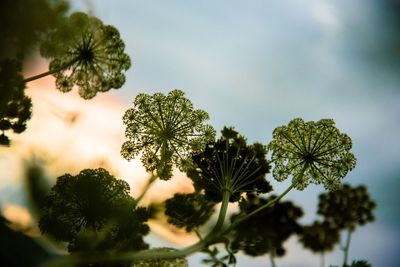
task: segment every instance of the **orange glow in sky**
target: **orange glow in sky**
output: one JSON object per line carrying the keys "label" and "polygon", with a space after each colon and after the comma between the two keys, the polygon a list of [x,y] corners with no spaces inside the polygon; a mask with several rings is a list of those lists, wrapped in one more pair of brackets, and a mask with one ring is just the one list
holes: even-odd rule
{"label": "orange glow in sky", "polygon": [[[125,180],[130,184],[131,192],[134,197],[140,195],[142,189],[146,184],[149,175],[142,166],[138,158],[129,162],[120,155],[121,144],[125,141],[124,132],[125,128],[122,122],[122,116],[129,106],[109,93],[98,94],[93,100],[85,100],[79,97],[76,89],[68,93],[61,93],[55,87],[54,78],[49,76],[29,83],[26,92],[32,98],[33,106],[32,118],[28,123],[28,128],[24,133],[11,136],[12,146],[8,148],[1,148],[0,155],[8,157],[14,166],[7,166],[11,175],[0,177],[3,184],[13,185],[21,182],[21,173],[15,173],[22,165],[24,160],[29,159],[33,156],[43,161],[47,172],[52,179],[67,173],[74,175],[86,168],[105,168],[116,177]],[[169,182],[161,181],[156,181],[141,202],[144,205],[154,202],[161,202],[177,192],[189,192],[193,190],[191,183],[182,173],[175,171],[173,180]],[[168,240],[180,245],[189,244],[195,242],[193,236],[186,235],[182,240],[181,233],[161,222],[153,221],[151,225],[155,232]],[[27,223],[27,215],[15,206],[8,206],[15,208],[6,211],[13,215],[9,218],[15,221],[22,220]],[[46,67],[37,67],[30,72],[29,68],[25,77],[46,71]]]}

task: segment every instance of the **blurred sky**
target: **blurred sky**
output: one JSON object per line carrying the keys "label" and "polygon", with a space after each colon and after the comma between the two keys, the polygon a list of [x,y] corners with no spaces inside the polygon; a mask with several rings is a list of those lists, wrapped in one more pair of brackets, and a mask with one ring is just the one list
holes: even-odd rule
{"label": "blurred sky", "polygon": [[[355,232],[350,253],[350,259],[368,259],[374,266],[387,267],[400,266],[400,257],[397,251],[400,244],[400,207],[397,195],[400,188],[400,143],[399,139],[400,129],[400,9],[396,1],[345,0],[213,1],[168,1],[98,0],[94,1],[73,1],[73,9],[89,12],[119,29],[133,63],[127,74],[127,82],[123,88],[100,96],[88,102],[81,100],[73,93],[64,95],[55,91],[52,78],[30,84],[34,107],[33,118],[24,134],[16,137],[16,149],[0,150],[0,167],[2,171],[1,201],[13,200],[18,189],[9,178],[19,174],[8,167],[17,164],[29,145],[29,153],[42,152],[53,157],[50,162],[61,161],[53,166],[53,173],[72,170],[76,172],[87,166],[107,165],[120,175],[128,175],[141,167],[126,164],[119,156],[119,147],[123,140],[123,127],[120,118],[138,93],[168,92],[175,88],[183,89],[197,108],[205,109],[210,115],[212,125],[219,131],[224,125],[233,126],[248,138],[249,142],[258,141],[267,144],[275,127],[286,124],[295,117],[303,117],[306,121],[327,118],[335,118],[338,128],[352,137],[358,162],[356,169],[346,178],[346,182],[356,185],[366,183],[372,196],[378,203],[376,223],[360,228]],[[278,266],[318,266],[319,258],[301,249],[295,238],[289,241],[287,257],[277,260]],[[321,186],[311,186],[303,192],[291,192],[287,198],[302,205],[306,213],[303,223],[314,220],[318,194],[324,191]],[[254,258],[240,257],[238,266],[268,266],[267,257]],[[72,128],[65,125],[57,125],[56,118],[75,115],[83,120]],[[47,70],[42,60],[27,65],[26,74],[32,74]],[[327,256],[327,263],[340,265],[342,254],[338,251]],[[199,256],[190,257],[192,266],[199,266]],[[277,193],[289,185],[273,183]],[[74,161],[76,150],[84,160]],[[141,169],[139,177],[147,176]]]}

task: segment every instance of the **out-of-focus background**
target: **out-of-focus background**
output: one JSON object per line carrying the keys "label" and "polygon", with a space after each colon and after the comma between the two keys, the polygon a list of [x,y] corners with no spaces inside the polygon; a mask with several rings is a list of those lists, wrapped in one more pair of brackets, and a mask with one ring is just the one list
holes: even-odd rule
{"label": "out-of-focus background", "polygon": [[[353,185],[366,184],[377,205],[376,222],[360,228],[353,235],[349,259],[366,259],[375,267],[400,267],[398,249],[400,242],[398,191],[400,187],[400,2],[395,0],[355,0],[351,1],[337,0],[221,1],[106,1],[102,0],[84,1],[71,1],[73,10],[85,11],[118,28],[133,63],[127,74],[127,80],[123,88],[100,95],[89,101],[81,100],[76,92],[65,94],[56,91],[53,78],[49,77],[30,83],[26,92],[33,98],[33,116],[25,133],[12,136],[12,147],[0,147],[0,204],[6,217],[24,224],[32,224],[32,217],[25,208],[26,202],[22,180],[24,163],[34,157],[42,162],[50,178],[54,178],[67,172],[76,174],[83,168],[106,167],[115,175],[128,181],[132,187],[132,194],[138,196],[148,177],[138,161],[127,162],[119,155],[120,147],[124,140],[123,114],[138,93],[168,92],[176,88],[183,90],[196,107],[208,111],[212,124],[218,132],[224,125],[233,126],[251,142],[257,141],[267,144],[275,127],[286,124],[293,118],[303,117],[306,121],[332,117],[340,130],[351,136],[358,161],[356,169],[344,180]],[[303,250],[295,237],[286,242],[287,255],[277,261],[278,266],[319,266],[319,257]],[[317,197],[323,190],[322,186],[310,186],[302,192],[291,192],[286,199],[292,200],[301,205],[306,213],[301,222],[308,223],[316,219]],[[164,226],[153,223],[154,233],[146,239],[154,245],[180,246],[194,242],[193,237],[172,233]],[[167,197],[177,191],[190,191],[191,187],[182,174],[177,173],[178,178],[168,185],[160,181],[149,193],[147,201],[161,200],[160,191]],[[48,70],[47,63],[33,54],[23,67],[26,77]],[[239,254],[238,266],[268,266],[268,256],[252,258]],[[333,265],[342,264],[342,254],[338,246],[334,253],[327,254],[326,262]],[[191,266],[201,266],[201,255],[189,257]],[[272,182],[276,192],[282,192],[289,184]]]}

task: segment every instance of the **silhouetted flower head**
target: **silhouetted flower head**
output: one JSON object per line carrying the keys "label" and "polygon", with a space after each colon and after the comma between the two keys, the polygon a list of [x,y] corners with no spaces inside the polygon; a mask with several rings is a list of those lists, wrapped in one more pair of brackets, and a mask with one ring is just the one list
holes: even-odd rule
{"label": "silhouetted flower head", "polygon": [[203,194],[196,193],[186,194],[181,194],[177,193],[170,199],[166,200],[165,205],[165,213],[168,218],[168,223],[172,224],[180,228],[185,228],[186,231],[190,232],[195,228],[200,226],[207,222],[213,213],[215,207],[215,203],[207,200]]}
{"label": "silhouetted flower head", "polygon": [[[243,222],[236,227],[233,234],[234,241],[230,244],[233,250],[243,250],[245,254],[253,256],[259,256],[268,253],[272,253],[277,256],[282,256],[286,253],[283,244],[292,234],[299,234],[302,230],[302,226],[296,221],[302,217],[303,213],[302,209],[291,202],[287,201],[276,203],[272,206],[264,209]],[[258,197],[250,194],[248,200],[243,200],[240,206],[240,213],[233,215],[232,220],[234,221],[236,217],[253,211],[267,203],[276,197],[272,196],[267,199]]]}
{"label": "silhouetted flower head", "polygon": [[69,242],[69,251],[114,250],[138,250],[147,248],[147,244],[143,240],[143,236],[147,234],[150,229],[144,223],[147,219],[147,211],[143,208],[135,208],[135,201],[129,194],[129,186],[125,181],[116,179],[104,169],[85,169],[75,176],[68,174],[58,177],[57,181],[44,201],[42,208],[42,216],[39,222],[39,227],[42,233],[51,235],[59,241]]}
{"label": "silhouetted flower head", "polygon": [[303,231],[301,235],[300,240],[304,247],[309,249],[315,252],[322,252],[331,251],[334,247],[339,241],[340,237],[339,230],[328,222],[324,221],[324,222],[315,221],[312,225],[304,226]]}
{"label": "silhouetted flower head", "polygon": [[[133,267],[188,267],[188,261],[183,257],[178,257],[180,258],[164,259],[160,259],[142,260],[133,262],[130,266]],[[163,248],[154,248],[148,251],[156,253],[161,252],[166,252],[173,251],[176,249],[165,247],[161,247]]]}
{"label": "silhouetted flower head", "polygon": [[366,187],[362,185],[354,188],[347,184],[343,184],[338,190],[322,194],[319,197],[318,214],[322,215],[328,221],[340,229],[346,228],[353,229],[358,225],[363,225],[374,220],[373,210],[376,208],[376,204],[370,197]]}
{"label": "silhouetted flower head", "polygon": [[351,140],[345,133],[340,133],[332,119],[325,119],[315,122],[304,122],[301,118],[297,118],[289,122],[288,126],[281,126],[275,129],[273,133],[273,139],[267,147],[272,153],[272,160],[275,165],[273,171],[274,178],[278,181],[286,180],[291,174],[298,190],[303,190],[310,183],[323,184],[326,189],[333,190],[339,186],[341,181],[351,169],[355,168],[356,160],[354,156],[350,151],[352,144]]}
{"label": "silhouetted flower head", "polygon": [[170,178],[172,174],[172,164],[174,164],[182,170],[184,170],[186,165],[190,165],[190,153],[200,152],[206,144],[214,139],[215,131],[211,126],[203,123],[210,117],[204,110],[194,110],[191,102],[185,97],[183,92],[179,90],[174,90],[166,95],[159,93],[152,95],[142,93],[137,96],[134,101],[134,107],[126,111],[122,121],[126,126],[125,134],[128,140],[122,145],[121,154],[125,159],[130,160],[141,153],[141,161],[148,171],[156,171],[159,177],[166,180]]}
{"label": "silhouetted flower head", "polygon": [[114,27],[109,25],[105,25],[98,19],[94,17],[90,17],[84,13],[77,12],[70,15],[60,27],[48,35],[47,39],[41,44],[40,51],[42,56],[51,60],[49,67],[56,79],[56,87],[62,92],[66,92],[71,91],[74,85],[79,86],[79,95],[85,99],[93,98],[99,92],[104,92],[108,91],[112,88],[118,89],[125,83],[125,75],[122,73],[130,67],[130,60],[128,55],[124,53],[125,46],[120,37],[118,30]]}
{"label": "silhouetted flower head", "polygon": [[244,192],[263,193],[270,192],[272,188],[265,177],[269,170],[269,165],[266,159],[266,147],[259,143],[255,143],[251,145],[246,145],[246,139],[233,129],[225,127],[221,132],[223,136],[217,141],[208,143],[204,150],[198,154],[194,154],[192,158],[193,162],[193,168],[187,170],[187,175],[193,180],[195,188],[199,191],[205,189],[205,195],[210,199],[216,202],[222,201],[223,191],[228,190],[231,194],[230,202],[238,201]]}
{"label": "silhouetted flower head", "polygon": [[21,62],[5,59],[0,64],[0,134],[0,145],[10,145],[10,140],[5,133],[7,131],[12,131],[16,133],[22,133],[26,128],[26,122],[30,119],[32,103],[30,98],[26,96],[24,91],[25,87],[23,80],[23,78],[20,73],[21,69]]}

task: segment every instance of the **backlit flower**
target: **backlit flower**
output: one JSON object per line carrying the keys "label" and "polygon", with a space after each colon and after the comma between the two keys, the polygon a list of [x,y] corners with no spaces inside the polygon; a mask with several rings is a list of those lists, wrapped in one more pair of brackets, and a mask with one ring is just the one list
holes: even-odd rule
{"label": "backlit flower", "polygon": [[293,119],[287,126],[281,126],[275,129],[273,133],[273,139],[267,147],[272,153],[272,160],[275,165],[273,172],[274,178],[278,181],[282,181],[292,176],[297,189],[302,190],[310,183],[323,184],[325,188],[331,190],[337,188],[341,181],[346,175],[351,170],[355,167],[356,159],[350,151],[352,144],[351,139],[345,133],[340,133],[332,119],[325,119],[315,122],[304,122],[301,118]]}
{"label": "backlit flower", "polygon": [[40,50],[43,57],[51,59],[49,68],[56,79],[56,88],[65,93],[73,89],[73,85],[78,85],[80,96],[86,99],[93,98],[99,92],[105,92],[113,88],[118,89],[125,83],[125,75],[122,73],[130,67],[130,60],[128,55],[124,53],[125,46],[120,37],[118,30],[112,26],[103,24],[100,20],[94,17],[90,17],[83,13],[78,12],[72,14],[58,29],[51,33],[41,45]]}
{"label": "backlit flower", "polygon": [[187,172],[188,177],[192,180],[197,191],[204,191],[206,197],[215,202],[222,201],[223,192],[227,191],[230,192],[230,202],[238,201],[244,193],[267,193],[273,189],[266,179],[266,175],[270,169],[269,163],[266,159],[266,147],[260,143],[256,143],[248,145],[247,140],[231,127],[223,127],[221,138],[213,142],[208,143],[203,151],[200,153],[193,155],[192,159],[194,164]]}
{"label": "backlit flower", "polygon": [[140,94],[134,100],[134,107],[126,111],[122,121],[126,126],[125,134],[128,140],[123,145],[121,151],[122,156],[129,161],[141,153],[141,161],[148,171],[156,171],[158,175],[161,179],[169,179],[172,174],[172,164],[174,164],[182,170],[188,165],[190,165],[190,157],[191,153],[201,151],[207,143],[214,139],[215,131],[211,126],[203,123],[209,118],[207,113],[202,110],[194,110],[191,102],[185,97],[183,92],[179,90],[174,90],[166,95],[159,93],[155,93],[154,95]]}

